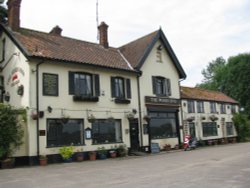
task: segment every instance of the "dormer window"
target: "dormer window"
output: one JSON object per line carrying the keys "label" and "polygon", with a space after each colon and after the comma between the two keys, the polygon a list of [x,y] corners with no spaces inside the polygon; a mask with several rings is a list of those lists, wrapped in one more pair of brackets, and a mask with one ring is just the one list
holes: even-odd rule
{"label": "dormer window", "polygon": [[153,94],[155,94],[157,96],[170,96],[171,94],[171,86],[170,79],[165,78],[160,76],[154,76],[152,77],[153,87]]}

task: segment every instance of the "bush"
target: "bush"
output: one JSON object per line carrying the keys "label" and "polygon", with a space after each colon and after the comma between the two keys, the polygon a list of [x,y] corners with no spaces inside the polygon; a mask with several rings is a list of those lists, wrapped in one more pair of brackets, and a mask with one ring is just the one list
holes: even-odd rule
{"label": "bush", "polygon": [[246,140],[250,139],[250,121],[248,120],[246,115],[242,114],[235,114],[233,118],[233,120],[238,136],[238,141],[241,142],[248,141]]}
{"label": "bush", "polygon": [[17,148],[22,144],[23,130],[20,124],[20,118],[19,118],[22,114],[22,120],[26,120],[26,111],[24,110],[20,110],[14,109],[10,106],[8,105],[0,104],[0,155],[0,160],[3,160],[10,157]]}
{"label": "bush", "polygon": [[71,158],[74,153],[73,149],[74,151],[74,146],[63,146],[63,147],[59,149],[60,154],[64,160],[67,159]]}

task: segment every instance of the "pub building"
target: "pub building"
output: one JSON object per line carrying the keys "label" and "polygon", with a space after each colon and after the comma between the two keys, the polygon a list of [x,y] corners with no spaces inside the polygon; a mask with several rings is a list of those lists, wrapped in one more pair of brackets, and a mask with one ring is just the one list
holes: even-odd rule
{"label": "pub building", "polygon": [[107,150],[125,144],[130,152],[141,151],[146,151],[150,152],[152,143],[156,144],[161,149],[168,143],[173,147],[181,142],[182,137],[180,107],[180,81],[186,78],[186,74],[182,68],[163,31],[159,29],[151,33],[118,48],[110,47],[108,41],[108,25],[102,21],[98,28],[100,38],[98,44],[62,36],[62,30],[58,25],[49,32],[43,32],[20,27],[21,0],[9,0],[7,4],[9,13],[7,25],[0,24],[0,49],[1,55],[0,70],[0,96],[1,102],[19,108],[25,108],[27,112],[27,121],[21,123],[24,130],[23,144],[13,155],[16,159],[16,163],[36,164],[39,155],[47,155],[50,163],[59,161],[59,150],[62,146],[75,145],[75,151],[79,150],[84,152],[97,151],[99,147],[105,147]]}

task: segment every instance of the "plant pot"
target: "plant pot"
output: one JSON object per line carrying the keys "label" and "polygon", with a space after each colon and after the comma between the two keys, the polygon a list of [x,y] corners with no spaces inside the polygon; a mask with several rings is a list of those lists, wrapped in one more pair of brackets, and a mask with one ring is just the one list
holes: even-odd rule
{"label": "plant pot", "polygon": [[105,160],[107,157],[107,155],[102,153],[98,153],[98,159],[103,160]]}
{"label": "plant pot", "polygon": [[94,152],[89,152],[89,160],[94,161],[92,160],[96,160],[96,153]]}
{"label": "plant pot", "polygon": [[65,163],[71,163],[73,161],[72,158],[67,158],[69,159],[63,159]]}
{"label": "plant pot", "polygon": [[85,159],[84,158],[83,154],[77,154],[76,156],[76,160],[77,162],[81,162]]}
{"label": "plant pot", "polygon": [[47,159],[39,159],[40,166],[46,166],[47,164]]}
{"label": "plant pot", "polygon": [[110,157],[112,158],[116,158],[117,156],[117,152],[115,151],[110,151]]}
{"label": "plant pot", "polygon": [[9,169],[14,168],[15,164],[14,166],[15,161],[13,159],[9,158],[6,159],[1,161],[1,168],[4,169]]}

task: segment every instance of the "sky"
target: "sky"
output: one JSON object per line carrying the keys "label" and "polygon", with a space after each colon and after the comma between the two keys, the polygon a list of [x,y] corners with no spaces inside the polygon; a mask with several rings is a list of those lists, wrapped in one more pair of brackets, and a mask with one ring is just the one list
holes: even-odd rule
{"label": "sky", "polygon": [[[161,28],[165,34],[182,66],[187,75],[186,80],[182,81],[180,85],[193,87],[203,79],[201,72],[211,61],[221,56],[225,58],[243,53],[250,52],[250,0],[98,0],[98,22],[105,21],[109,26],[108,35],[109,45],[115,47],[119,47],[141,37]],[[22,0],[21,9],[21,27],[47,32],[57,25],[63,29],[62,35],[73,38],[91,42],[97,42],[96,0]]]}

